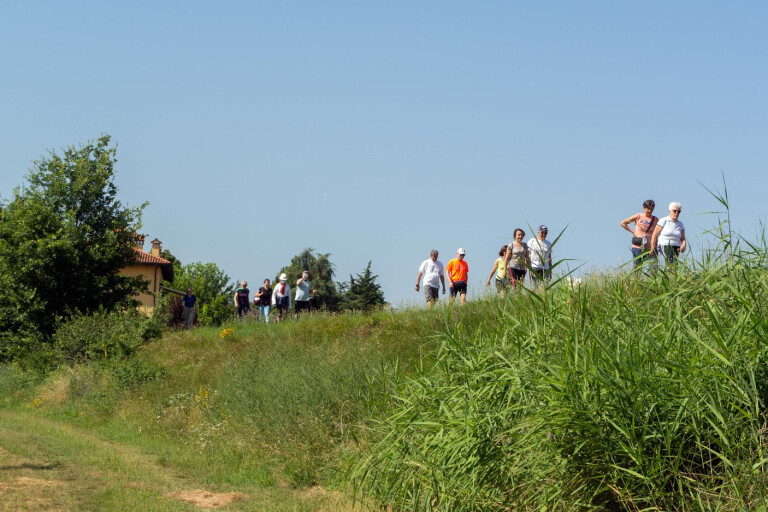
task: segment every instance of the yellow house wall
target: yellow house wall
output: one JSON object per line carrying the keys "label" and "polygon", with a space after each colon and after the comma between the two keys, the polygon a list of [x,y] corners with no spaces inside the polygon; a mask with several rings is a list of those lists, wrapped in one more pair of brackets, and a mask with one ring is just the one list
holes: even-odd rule
{"label": "yellow house wall", "polygon": [[124,268],[121,272],[122,274],[131,277],[141,276],[149,282],[147,291],[134,297],[140,302],[139,310],[150,316],[156,305],[156,295],[162,282],[162,273],[160,267],[153,265],[136,265]]}

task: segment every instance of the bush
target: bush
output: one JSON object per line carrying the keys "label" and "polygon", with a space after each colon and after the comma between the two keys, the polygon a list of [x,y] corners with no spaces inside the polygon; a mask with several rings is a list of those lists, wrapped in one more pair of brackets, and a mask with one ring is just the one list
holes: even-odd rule
{"label": "bush", "polygon": [[128,389],[134,389],[148,383],[164,379],[168,373],[166,369],[158,364],[141,360],[135,359],[112,369],[112,373],[119,388]]}
{"label": "bush", "polygon": [[101,311],[92,315],[76,316],[61,325],[54,335],[54,348],[63,362],[74,363],[86,360],[95,360],[118,359],[128,356],[150,339],[157,336],[161,333],[157,322],[136,312],[120,313],[109,313]]}

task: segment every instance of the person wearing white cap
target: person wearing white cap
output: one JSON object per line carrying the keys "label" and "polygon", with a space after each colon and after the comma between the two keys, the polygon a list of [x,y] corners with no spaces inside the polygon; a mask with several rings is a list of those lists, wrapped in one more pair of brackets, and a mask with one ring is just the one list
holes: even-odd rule
{"label": "person wearing white cap", "polygon": [[279,277],[279,283],[274,287],[272,295],[272,306],[276,308],[277,313],[276,322],[279,323],[282,319],[284,314],[287,314],[290,309],[291,303],[291,291],[290,287],[287,283],[287,276],[284,272]]}
{"label": "person wearing white cap", "polygon": [[449,261],[446,267],[450,289],[450,295],[449,302],[452,304],[455,298],[459,293],[461,297],[460,301],[461,305],[465,304],[467,289],[468,264],[464,259],[466,252],[462,247],[457,250],[457,257]]}
{"label": "person wearing white cap", "polygon": [[538,229],[538,237],[532,237],[526,244],[529,251],[529,255],[531,271],[531,277],[534,287],[549,280],[552,266],[552,254],[551,249],[552,243],[546,239],[548,229],[546,225],[540,225]]}
{"label": "person wearing white cap", "polygon": [[657,251],[661,252],[668,266],[676,263],[680,253],[685,252],[687,244],[684,224],[678,219],[682,210],[680,202],[671,202],[669,205],[669,216],[660,219],[657,224],[653,233],[651,243],[651,255],[654,257]]}
{"label": "person wearing white cap", "polygon": [[420,266],[415,289],[418,293],[423,275],[424,292],[429,310],[432,306],[438,299],[439,285],[442,282],[442,294],[446,293],[444,275],[445,277],[445,269],[442,263],[438,259],[438,251],[433,249],[430,253],[430,258],[424,261]]}

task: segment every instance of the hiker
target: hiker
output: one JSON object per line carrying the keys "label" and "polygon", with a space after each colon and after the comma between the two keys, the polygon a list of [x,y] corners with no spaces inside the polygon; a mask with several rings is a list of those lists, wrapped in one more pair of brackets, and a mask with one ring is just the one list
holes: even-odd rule
{"label": "hiker", "polygon": [[505,261],[509,270],[510,282],[512,289],[516,289],[518,284],[523,285],[527,271],[527,269],[530,265],[530,255],[528,247],[523,241],[525,233],[521,228],[516,228],[513,234],[513,240],[506,248]]}
{"label": "hiker", "polygon": [[442,263],[438,259],[438,251],[433,249],[430,253],[430,257],[420,265],[415,289],[418,293],[420,289],[420,284],[423,276],[424,292],[429,310],[438,299],[439,284],[442,283],[442,294],[446,293],[444,275],[445,277],[445,269]]}
{"label": "hiker", "polygon": [[[621,227],[633,234],[631,245],[631,250],[633,257],[634,266],[637,267],[646,261],[650,261],[651,257],[651,241],[658,219],[653,213],[655,206],[654,200],[650,199],[643,202],[643,212],[635,214],[625,219],[620,223]],[[634,230],[628,226],[634,222]]]}
{"label": "hiker", "polygon": [[250,312],[250,307],[249,296],[250,292],[247,286],[247,281],[242,281],[239,288],[236,291],[234,297],[234,302],[236,306],[237,310],[237,316],[240,317],[246,316]]}
{"label": "hiker", "polygon": [[495,260],[494,265],[486,283],[486,287],[490,287],[491,279],[495,276],[495,287],[501,298],[504,298],[505,290],[508,286],[507,275],[507,265],[506,258],[507,246],[503,245],[499,251],[498,255],[499,257]]}
{"label": "hiker", "polygon": [[192,294],[192,290],[191,287],[186,289],[186,294],[182,298],[183,308],[182,317],[186,330],[192,330],[196,312],[196,296]]}
{"label": "hiker", "polygon": [[456,296],[460,294],[460,304],[464,305],[466,300],[467,286],[468,264],[464,259],[466,254],[464,248],[458,248],[456,258],[450,260],[446,267],[446,271],[448,276],[450,290],[449,303],[453,303]]}
{"label": "hiker", "polygon": [[310,277],[309,272],[305,270],[302,273],[301,279],[297,280],[296,287],[295,301],[294,306],[296,315],[303,311],[310,311],[311,307],[310,297],[310,293],[315,293],[318,291],[311,288]]}
{"label": "hiker", "polygon": [[546,225],[540,225],[538,229],[538,237],[532,237],[526,244],[529,252],[529,256],[532,282],[535,287],[546,282],[550,279],[552,265],[551,242],[546,239],[548,233],[548,229]]}
{"label": "hiker", "polygon": [[258,298],[258,305],[259,317],[256,321],[261,322],[263,318],[265,323],[269,323],[269,315],[271,302],[271,298],[273,290],[270,286],[270,279],[265,279],[262,286],[255,294],[254,303]]}
{"label": "hiker", "polygon": [[284,315],[289,311],[291,298],[290,297],[291,292],[290,287],[287,283],[287,275],[283,272],[279,277],[279,283],[273,289],[271,302],[273,307],[276,307],[277,315],[276,320],[278,324],[282,320]]}
{"label": "hiker", "polygon": [[669,216],[659,219],[652,236],[651,245],[651,256],[654,257],[657,252],[661,252],[667,267],[676,263],[681,253],[685,252],[687,244],[684,224],[678,219],[682,209],[680,202],[671,202],[669,205]]}

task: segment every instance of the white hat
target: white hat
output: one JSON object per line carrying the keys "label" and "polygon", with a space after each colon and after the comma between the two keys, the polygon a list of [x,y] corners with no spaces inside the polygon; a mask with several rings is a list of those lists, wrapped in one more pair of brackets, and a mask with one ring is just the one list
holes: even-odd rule
{"label": "white hat", "polygon": [[461,255],[465,255],[466,253],[464,249],[463,248],[459,248],[457,251],[457,253]]}
{"label": "white hat", "polygon": [[279,276],[279,280],[282,281],[287,281],[287,275],[284,273],[283,273]]}

